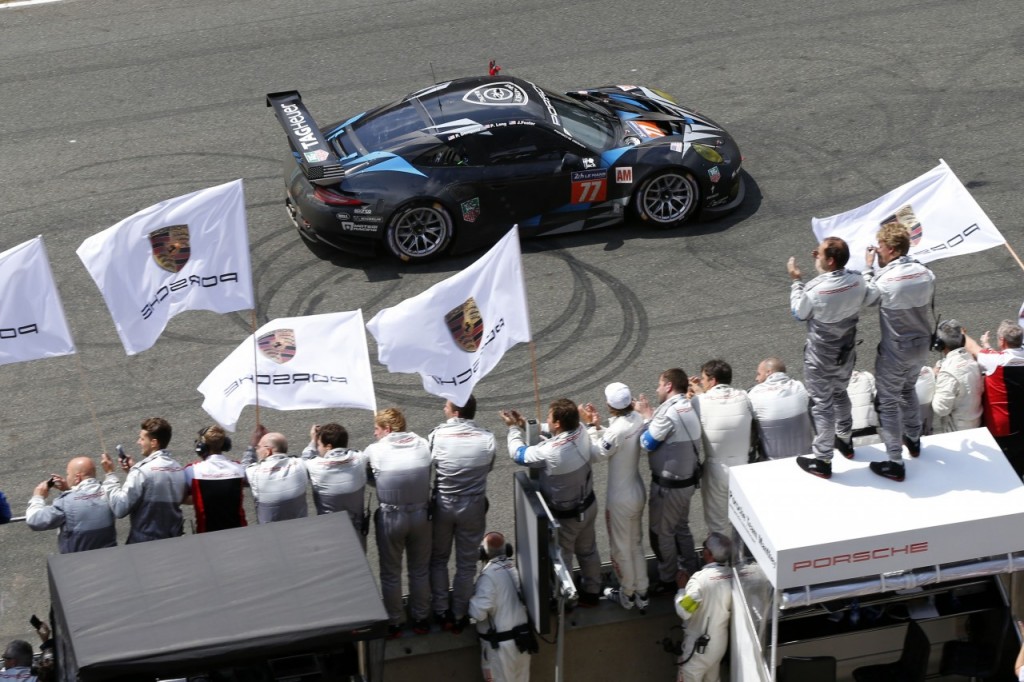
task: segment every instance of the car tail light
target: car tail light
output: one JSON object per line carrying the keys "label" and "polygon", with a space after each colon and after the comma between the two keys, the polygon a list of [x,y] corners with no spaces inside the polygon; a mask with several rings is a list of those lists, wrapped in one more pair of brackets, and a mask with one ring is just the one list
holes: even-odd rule
{"label": "car tail light", "polygon": [[360,200],[345,196],[333,190],[319,186],[314,186],[313,191],[313,196],[318,200],[325,204],[332,206],[359,206],[365,204]]}

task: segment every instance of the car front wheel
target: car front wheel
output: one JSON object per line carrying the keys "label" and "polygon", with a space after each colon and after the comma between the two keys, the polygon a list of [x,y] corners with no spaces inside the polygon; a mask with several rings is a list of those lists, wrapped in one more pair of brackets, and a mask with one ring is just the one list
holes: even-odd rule
{"label": "car front wheel", "polygon": [[698,204],[699,188],[693,177],[686,170],[678,169],[654,174],[643,181],[636,190],[632,203],[638,218],[657,228],[671,228],[682,224],[688,220],[694,212]]}
{"label": "car front wheel", "polygon": [[401,208],[392,215],[386,231],[386,242],[388,250],[399,259],[406,262],[422,262],[435,258],[444,252],[450,244],[453,234],[453,223],[447,210],[439,202],[430,204],[415,204]]}

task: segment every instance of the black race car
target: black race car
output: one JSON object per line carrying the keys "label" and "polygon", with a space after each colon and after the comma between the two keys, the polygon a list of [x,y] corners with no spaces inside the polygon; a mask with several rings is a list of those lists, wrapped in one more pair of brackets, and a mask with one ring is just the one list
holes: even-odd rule
{"label": "black race car", "polygon": [[466,251],[494,244],[516,223],[523,237],[589,229],[622,222],[628,209],[644,223],[657,227],[679,226],[698,212],[727,212],[742,202],[741,152],[721,126],[653,89],[629,85],[601,87],[558,95],[520,78],[483,75],[436,84],[389,104],[322,128],[316,124],[297,91],[267,94],[267,102],[288,134],[292,155],[286,163],[287,209],[302,237],[347,251],[371,252],[381,245],[403,261],[425,261],[446,252]]}

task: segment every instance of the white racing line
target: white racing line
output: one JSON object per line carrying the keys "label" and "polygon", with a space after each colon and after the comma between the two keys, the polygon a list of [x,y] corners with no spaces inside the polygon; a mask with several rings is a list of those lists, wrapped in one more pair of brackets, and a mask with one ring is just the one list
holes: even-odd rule
{"label": "white racing line", "polygon": [[62,1],[60,0],[17,0],[10,2],[5,2],[0,0],[0,10],[5,9],[27,6],[32,5],[43,4]]}

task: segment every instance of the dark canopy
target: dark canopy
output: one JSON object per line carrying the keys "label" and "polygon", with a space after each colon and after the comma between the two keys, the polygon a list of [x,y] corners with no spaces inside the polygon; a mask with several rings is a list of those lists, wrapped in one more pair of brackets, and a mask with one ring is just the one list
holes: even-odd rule
{"label": "dark canopy", "polygon": [[326,515],[80,553],[50,556],[48,567],[56,630],[66,679],[95,680],[104,680],[129,675],[169,677],[210,667],[337,647],[346,642],[381,637],[386,631],[386,613],[363,551],[347,514]]}

